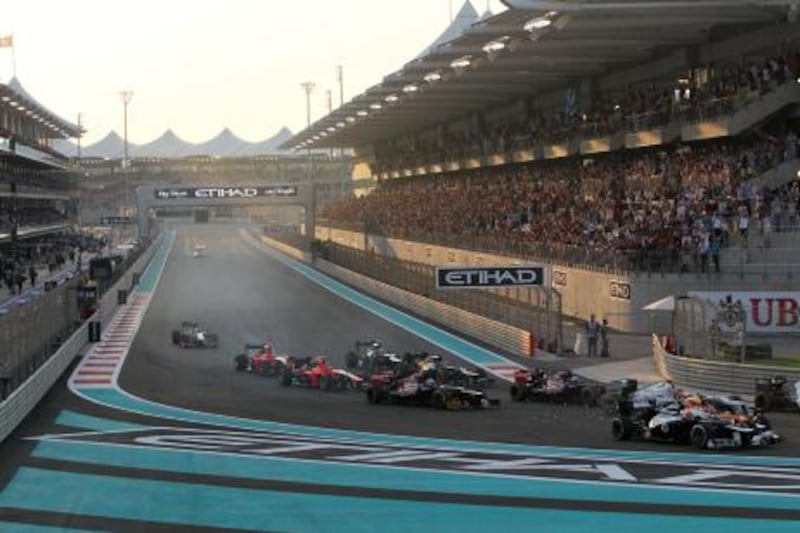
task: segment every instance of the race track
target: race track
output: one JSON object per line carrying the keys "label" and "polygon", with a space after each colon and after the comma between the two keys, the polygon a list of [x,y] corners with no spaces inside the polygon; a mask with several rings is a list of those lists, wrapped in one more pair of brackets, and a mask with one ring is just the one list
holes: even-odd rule
{"label": "race track", "polygon": [[[357,338],[378,338],[395,351],[428,350],[455,360],[455,355],[337,296],[291,268],[291,261],[278,259],[243,228],[218,225],[180,227],[172,247],[164,246],[164,271],[147,274],[155,291],[114,387],[85,390],[79,398],[61,382],[36,411],[1,448],[0,530],[19,530],[19,524],[113,530],[236,529],[369,531],[370,520],[381,520],[387,530],[406,530],[423,519],[443,530],[487,530],[520,528],[532,522],[559,524],[555,529],[621,529],[653,526],[734,530],[760,528],[797,529],[800,513],[800,418],[788,413],[770,417],[786,441],[768,449],[726,454],[698,454],[692,450],[644,442],[617,443],[609,434],[609,422],[599,410],[575,406],[509,403],[504,384],[489,393],[504,400],[500,410],[452,412],[388,405],[372,406],[357,392],[332,393],[279,387],[275,379],[234,372],[233,357],[245,342],[273,339],[278,351],[302,356],[322,354],[339,366]],[[170,332],[184,320],[196,320],[221,336],[218,350],[184,350],[170,344]],[[280,516],[265,515],[247,505],[255,497],[266,498],[281,510]],[[196,241],[208,244],[209,257],[193,259],[191,250]],[[177,496],[183,503],[177,507],[167,504]],[[320,513],[337,518],[320,522]]]}

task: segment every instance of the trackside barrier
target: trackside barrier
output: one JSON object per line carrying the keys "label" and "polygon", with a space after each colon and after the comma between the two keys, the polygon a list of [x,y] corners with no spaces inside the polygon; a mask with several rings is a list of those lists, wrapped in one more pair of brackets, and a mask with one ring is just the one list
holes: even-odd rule
{"label": "trackside barrier", "polygon": [[117,308],[117,290],[131,288],[134,275],[141,272],[158,249],[163,239],[162,233],[137,260],[132,266],[101,299],[98,311],[78,328],[61,346],[27,381],[12,392],[4,401],[0,402],[0,442],[3,442],[34,408],[69,366],[76,356],[86,346],[88,337],[88,322],[100,319],[104,328],[109,323]]}
{"label": "trackside barrier", "polygon": [[657,370],[663,378],[672,380],[676,385],[692,390],[722,394],[733,394],[752,399],[755,393],[755,383],[757,378],[767,378],[777,375],[785,376],[789,380],[800,380],[800,371],[768,366],[721,362],[677,356],[667,352],[658,336],[653,335],[653,353]]}
{"label": "trackside barrier", "polygon": [[260,238],[264,244],[276,249],[289,256],[307,263],[311,263],[311,255],[309,252],[303,251],[275,239],[262,235]]}
{"label": "trackside barrier", "polygon": [[444,325],[457,331],[518,356],[531,357],[531,336],[529,332],[433,300],[392,286],[346,269],[322,259],[315,259],[315,266],[318,270],[375,297],[401,308]]}

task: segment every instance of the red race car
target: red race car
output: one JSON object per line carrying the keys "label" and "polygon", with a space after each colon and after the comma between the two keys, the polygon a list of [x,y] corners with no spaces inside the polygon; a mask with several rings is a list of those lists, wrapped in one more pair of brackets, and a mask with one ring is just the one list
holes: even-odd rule
{"label": "red race car", "polygon": [[342,369],[329,366],[324,356],[297,358],[289,356],[278,356],[276,365],[283,368],[283,372],[280,378],[281,385],[313,388],[328,391],[342,391],[349,388],[358,389],[363,381],[361,377]]}
{"label": "red race car", "polygon": [[245,344],[243,352],[237,355],[234,360],[236,370],[249,372],[265,376],[277,376],[283,374],[283,367],[279,359],[280,356],[275,356],[273,345],[268,341],[263,344]]}

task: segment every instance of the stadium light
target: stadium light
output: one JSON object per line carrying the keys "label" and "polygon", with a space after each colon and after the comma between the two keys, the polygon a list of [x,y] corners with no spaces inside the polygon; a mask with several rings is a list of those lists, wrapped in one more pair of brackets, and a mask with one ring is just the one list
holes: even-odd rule
{"label": "stadium light", "polygon": [[350,123],[354,123],[356,120],[357,119],[353,116],[348,116],[345,118],[346,122]]}
{"label": "stadium light", "polygon": [[358,112],[357,110],[357,115],[361,117],[364,117],[368,115],[368,111],[366,110],[359,110]]}
{"label": "stadium light", "polygon": [[344,122],[337,122],[336,125],[337,128],[344,128],[346,125],[346,123]]}
{"label": "stadium light", "polygon": [[328,133],[325,131],[321,131],[319,135],[322,137],[327,137]]}
{"label": "stadium light", "polygon": [[451,67],[455,69],[464,68],[468,67],[472,61],[472,55],[466,55],[452,61],[450,64]]}
{"label": "stadium light", "polygon": [[413,93],[418,91],[419,89],[417,85],[413,84],[409,84],[403,87],[403,91],[406,93]]}
{"label": "stadium light", "polygon": [[385,99],[385,101],[391,103],[395,102],[399,100],[399,97],[395,94],[389,94]]}
{"label": "stadium light", "polygon": [[320,136],[315,134],[315,135],[312,136],[312,139],[315,141],[320,139]]}
{"label": "stadium light", "polygon": [[24,111],[27,109],[24,106],[20,105],[18,105],[17,108],[18,111]]}
{"label": "stadium light", "polygon": [[10,101],[10,97],[8,96],[3,96],[2,99],[3,102],[8,102]]}
{"label": "stadium light", "polygon": [[553,23],[553,19],[558,15],[558,11],[549,11],[544,15],[534,18],[530,20],[523,26],[524,30],[528,32],[532,32],[543,29],[549,27]]}
{"label": "stadium light", "polygon": [[509,36],[504,36],[497,39],[491,41],[483,46],[482,49],[484,52],[490,54],[499,52],[505,49],[508,45],[510,38]]}
{"label": "stadium light", "polygon": [[425,81],[429,83],[434,83],[432,82],[440,81],[442,78],[440,71],[433,71],[424,76],[424,81]]}
{"label": "stadium light", "polygon": [[381,104],[377,102],[370,104],[370,109],[377,110],[383,109],[382,108],[382,104]]}
{"label": "stadium light", "polygon": [[328,132],[333,132],[335,131],[335,127],[327,127],[326,130]]}

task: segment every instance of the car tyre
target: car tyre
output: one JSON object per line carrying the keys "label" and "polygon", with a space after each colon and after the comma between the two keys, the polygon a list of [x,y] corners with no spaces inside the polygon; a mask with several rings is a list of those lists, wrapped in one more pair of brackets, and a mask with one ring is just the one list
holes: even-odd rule
{"label": "car tyre", "polygon": [[246,370],[247,364],[247,359],[245,355],[244,354],[240,354],[235,357],[235,370],[240,372]]}
{"label": "car tyre", "polygon": [[527,388],[523,385],[515,383],[511,385],[510,392],[510,396],[513,401],[520,402],[525,400],[527,396]]}
{"label": "car tyre", "polygon": [[620,418],[616,418],[612,420],[611,429],[612,436],[615,440],[620,441],[628,441],[631,437],[631,430],[628,424],[626,424],[624,420]]}
{"label": "car tyre", "polygon": [[176,345],[180,344],[180,338],[181,336],[179,331],[177,330],[172,330],[172,345]]}
{"label": "car tyre", "polygon": [[441,391],[437,391],[433,393],[432,404],[434,408],[443,410],[447,408],[447,400],[444,393],[440,392]]}
{"label": "car tyre", "polygon": [[381,398],[379,392],[372,388],[366,391],[366,398],[368,403],[376,405],[380,403]]}
{"label": "car tyre", "polygon": [[693,447],[700,450],[704,450],[707,449],[709,437],[707,429],[703,426],[698,424],[693,426],[690,432],[690,440]]}
{"label": "car tyre", "polygon": [[358,357],[356,353],[351,351],[346,354],[345,360],[347,368],[355,368],[358,364]]}
{"label": "car tyre", "polygon": [[755,397],[754,406],[763,412],[765,412],[769,410],[771,406],[771,402],[769,396],[764,394],[760,394]]}

